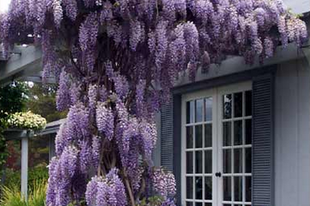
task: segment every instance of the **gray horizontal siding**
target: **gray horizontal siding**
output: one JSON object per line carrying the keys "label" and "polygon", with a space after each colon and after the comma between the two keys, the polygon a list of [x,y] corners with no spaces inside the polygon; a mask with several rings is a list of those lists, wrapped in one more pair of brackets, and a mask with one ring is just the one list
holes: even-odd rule
{"label": "gray horizontal siding", "polygon": [[275,132],[275,182],[276,186],[275,197],[275,206],[310,206],[310,118],[310,69],[308,61],[303,61],[292,61],[279,66],[275,79],[276,83],[275,114],[276,119]]}

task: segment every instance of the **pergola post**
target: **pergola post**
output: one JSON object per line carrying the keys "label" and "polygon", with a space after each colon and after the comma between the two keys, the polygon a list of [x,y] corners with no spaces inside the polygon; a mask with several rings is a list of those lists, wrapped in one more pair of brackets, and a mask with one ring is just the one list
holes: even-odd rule
{"label": "pergola post", "polygon": [[28,134],[24,136],[24,135],[22,136],[21,145],[22,143],[21,160],[21,193],[22,195],[25,199],[26,201],[28,198],[28,148],[29,132],[26,133]]}
{"label": "pergola post", "polygon": [[49,162],[55,155],[55,134],[52,133],[52,134],[47,135],[49,136]]}

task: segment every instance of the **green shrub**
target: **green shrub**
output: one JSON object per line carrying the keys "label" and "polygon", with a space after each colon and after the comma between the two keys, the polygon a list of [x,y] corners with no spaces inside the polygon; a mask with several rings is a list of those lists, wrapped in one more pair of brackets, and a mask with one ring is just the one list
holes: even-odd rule
{"label": "green shrub", "polygon": [[42,180],[40,181],[35,181],[33,184],[33,188],[32,192],[30,189],[30,195],[28,199],[28,206],[45,206],[46,193],[47,185],[47,180]]}
{"label": "green shrub", "polygon": [[[33,168],[29,169],[28,174],[28,186],[29,190],[34,190],[32,189],[36,186],[34,184],[38,181],[47,181],[48,177],[48,170],[46,166],[44,165],[40,165],[40,166]],[[21,182],[21,175],[20,171],[15,171],[10,169],[6,169],[6,176],[4,184],[4,186],[9,188],[13,188],[15,187],[20,188]]]}
{"label": "green shrub", "polygon": [[17,187],[7,188],[9,187],[6,187],[2,188],[2,196],[0,202],[0,206],[27,206],[27,204],[24,198],[21,198],[21,193],[19,188]]}
{"label": "green shrub", "polygon": [[43,180],[39,181],[36,181],[32,183],[33,187],[29,192],[28,198],[28,202],[23,198],[22,197],[19,187],[14,186],[13,188],[5,187],[2,190],[2,196],[0,200],[0,206],[45,206],[46,191],[47,185],[47,181]]}

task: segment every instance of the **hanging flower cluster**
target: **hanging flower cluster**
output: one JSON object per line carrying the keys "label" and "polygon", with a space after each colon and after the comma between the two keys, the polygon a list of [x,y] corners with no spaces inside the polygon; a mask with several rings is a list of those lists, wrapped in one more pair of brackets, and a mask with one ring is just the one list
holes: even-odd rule
{"label": "hanging flower cluster", "polygon": [[44,118],[39,115],[35,114],[30,111],[28,112],[21,112],[15,113],[9,116],[7,120],[7,123],[9,128],[18,129],[40,130],[44,129],[47,123],[45,118]]}
{"label": "hanging flower cluster", "polygon": [[114,168],[112,168],[105,178],[96,176],[92,178],[92,179],[87,186],[86,195],[86,200],[87,204],[91,206],[96,205],[108,205],[123,206],[127,205],[127,200],[125,191],[125,187],[121,179],[119,178],[118,173],[118,169]]}
{"label": "hanging flower cluster", "polygon": [[6,54],[13,43],[32,42],[41,45],[43,53],[43,79],[49,76],[55,77],[59,84],[57,95],[57,109],[62,110],[69,109],[67,121],[58,132],[56,140],[56,156],[50,165],[50,175],[47,199],[47,206],[65,206],[71,203],[86,200],[88,205],[135,205],[154,191],[164,199],[161,205],[174,205],[170,198],[176,193],[174,176],[160,169],[152,169],[151,155],[156,143],[156,129],[153,115],[170,99],[170,90],[181,73],[187,71],[193,81],[200,66],[204,70],[214,63],[219,63],[229,55],[244,56],[246,63],[251,64],[257,55],[262,60],[273,56],[277,45],[287,46],[291,41],[300,46],[307,39],[307,30],[305,23],[285,9],[280,0],[97,0],[12,0],[9,12],[0,16],[0,40]]}
{"label": "hanging flower cluster", "polygon": [[156,168],[153,173],[152,178],[152,179],[154,186],[155,191],[164,197],[173,197],[176,193],[176,183],[173,174],[170,172],[163,171],[165,170],[161,168]]}

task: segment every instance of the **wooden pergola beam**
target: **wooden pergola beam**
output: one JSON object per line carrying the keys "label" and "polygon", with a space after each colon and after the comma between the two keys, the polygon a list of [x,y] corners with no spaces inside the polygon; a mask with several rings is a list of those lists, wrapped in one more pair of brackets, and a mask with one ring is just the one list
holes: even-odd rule
{"label": "wooden pergola beam", "polygon": [[8,84],[13,80],[23,79],[23,78],[38,74],[42,69],[42,53],[40,48],[30,45],[26,47],[19,46],[15,46],[14,50],[18,50],[20,52],[13,53],[8,60],[0,60],[0,85],[4,85]]}

